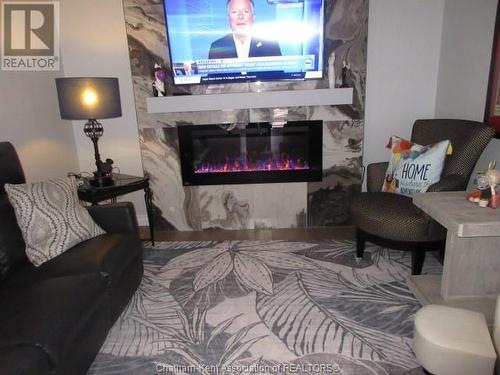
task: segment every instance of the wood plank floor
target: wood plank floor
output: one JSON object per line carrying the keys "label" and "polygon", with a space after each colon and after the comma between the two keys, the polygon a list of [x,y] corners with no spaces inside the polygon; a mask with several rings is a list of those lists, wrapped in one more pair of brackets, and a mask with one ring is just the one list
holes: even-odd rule
{"label": "wood plank floor", "polygon": [[[336,227],[312,228],[276,229],[240,230],[221,230],[217,229],[201,231],[159,231],[155,232],[155,241],[202,241],[225,240],[311,240],[324,239],[353,240],[355,237],[355,230],[354,226],[340,226]],[[141,240],[150,240],[149,227],[140,227]]]}

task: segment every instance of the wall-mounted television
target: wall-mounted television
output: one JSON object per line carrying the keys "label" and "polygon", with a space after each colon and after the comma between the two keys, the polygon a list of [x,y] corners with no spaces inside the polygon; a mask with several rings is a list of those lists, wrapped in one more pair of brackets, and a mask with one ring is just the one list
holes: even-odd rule
{"label": "wall-mounted television", "polygon": [[196,84],[215,84],[239,82],[298,79],[317,79],[323,76],[324,0],[164,0],[165,13],[173,79],[175,85]]}

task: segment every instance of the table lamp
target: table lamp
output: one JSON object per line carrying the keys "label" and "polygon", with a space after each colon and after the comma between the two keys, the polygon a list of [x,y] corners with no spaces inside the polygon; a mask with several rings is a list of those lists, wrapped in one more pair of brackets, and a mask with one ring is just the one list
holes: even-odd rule
{"label": "table lamp", "polygon": [[89,183],[93,186],[99,187],[108,186],[113,184],[111,173],[112,167],[112,160],[108,159],[103,163],[100,157],[98,146],[98,140],[103,134],[103,129],[102,125],[97,119],[122,117],[118,78],[105,78],[91,77],[87,78],[79,77],[74,78],[56,78],[56,84],[61,118],[71,120],[87,120],[84,126],[84,133],[92,140],[94,147],[95,162],[97,169],[94,173],[94,178],[90,179]]}

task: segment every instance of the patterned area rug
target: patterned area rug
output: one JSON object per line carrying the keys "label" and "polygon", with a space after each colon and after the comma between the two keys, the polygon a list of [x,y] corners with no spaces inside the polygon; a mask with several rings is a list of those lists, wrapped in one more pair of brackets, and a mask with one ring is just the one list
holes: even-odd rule
{"label": "patterned area rug", "polygon": [[[405,280],[410,272],[410,254],[368,244],[363,260],[357,260],[353,241],[303,241],[161,242],[153,249],[146,247],[144,254],[144,278],[139,290],[112,330],[90,370],[90,374],[273,374],[423,374],[411,350],[414,314],[420,306],[406,285]],[[423,273],[439,273],[442,267],[432,255],[427,255]]]}

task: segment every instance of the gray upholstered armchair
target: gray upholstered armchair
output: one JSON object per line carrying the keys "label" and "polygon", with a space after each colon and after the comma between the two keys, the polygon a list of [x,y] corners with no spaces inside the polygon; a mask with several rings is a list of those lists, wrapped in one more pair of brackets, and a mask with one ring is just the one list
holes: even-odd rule
{"label": "gray upholstered armchair", "polygon": [[[366,240],[391,248],[403,250],[408,250],[412,252],[412,275],[420,275],[425,256],[425,251],[444,249],[444,244],[446,237],[446,229],[433,220],[413,205],[411,198],[391,193],[381,192],[388,163],[371,163],[367,168],[367,192],[354,197],[351,203],[351,211],[353,223],[356,227],[356,246],[358,258],[363,256]],[[428,191],[436,192],[441,191],[458,191],[465,190],[475,165],[482,152],[494,134],[493,129],[485,124],[471,121],[448,119],[435,119],[431,120],[418,120],[414,123],[411,137],[411,141],[419,144],[426,145],[449,139],[453,148],[453,154],[446,157],[444,168],[439,182],[429,187]]]}

